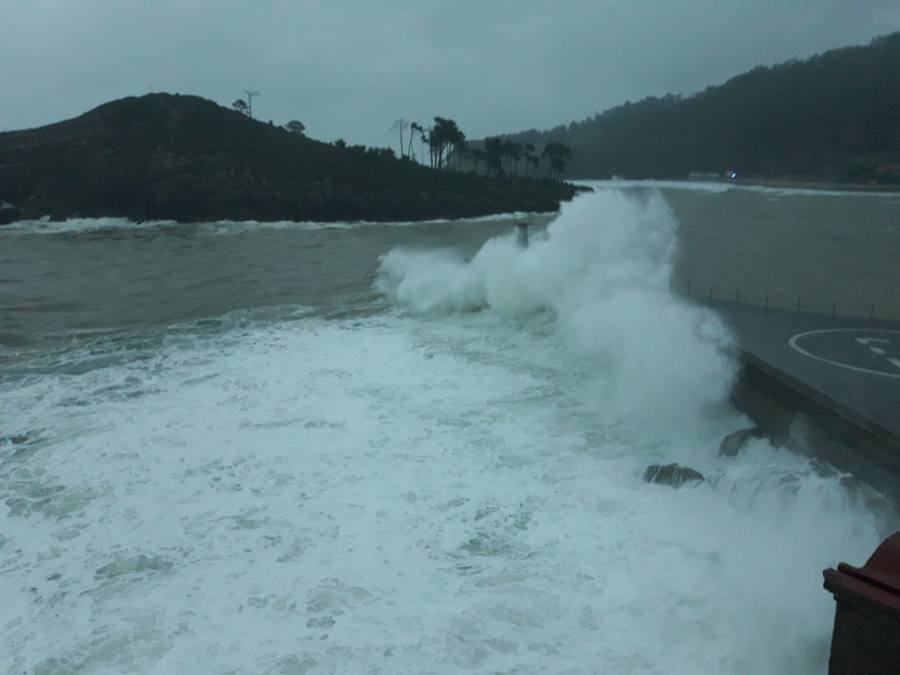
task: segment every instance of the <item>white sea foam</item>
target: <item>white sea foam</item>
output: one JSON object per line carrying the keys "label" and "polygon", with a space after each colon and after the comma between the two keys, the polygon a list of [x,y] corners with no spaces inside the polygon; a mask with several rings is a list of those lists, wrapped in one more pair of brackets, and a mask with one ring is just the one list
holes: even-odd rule
{"label": "white sea foam", "polygon": [[[358,321],[302,320],[291,324],[233,330],[214,338],[174,334],[149,359],[68,375],[34,377],[0,391],[10,437],[2,446],[3,537],[0,555],[0,619],[7,647],[0,656],[1,671],[123,673],[439,672],[804,673],[824,668],[833,601],[820,587],[820,569],[842,558],[858,564],[878,540],[870,517],[848,499],[835,478],[819,478],[802,460],[760,443],[737,463],[714,456],[721,429],[711,424],[703,441],[658,443],[621,424],[602,370],[587,372],[541,316],[520,324],[484,311],[433,320],[382,316]],[[639,480],[646,462],[688,458],[710,478],[709,484],[676,491]]]}
{"label": "white sea foam", "polygon": [[[224,220],[199,223],[203,231],[218,235],[240,234],[261,230],[304,230],[349,229],[370,226],[418,226],[430,224],[450,224],[458,222],[498,222],[531,218],[549,215],[545,213],[523,212],[510,212],[469,218],[453,219],[438,219],[423,221],[341,221],[333,222],[311,221],[264,221],[248,220],[244,221]],[[150,220],[138,222],[123,218],[73,218],[62,220],[52,220],[46,218],[16,221],[0,228],[0,235],[7,233],[48,234],[73,234],[98,232],[112,230],[149,229],[180,226],[175,220]]]}
{"label": "white sea foam", "polygon": [[52,220],[48,217],[43,218],[15,221],[0,228],[0,235],[16,233],[42,234],[80,233],[124,229],[142,229],[159,227],[173,224],[173,221],[151,221],[135,222],[120,218],[113,217],[97,218],[74,218],[63,220]]}
{"label": "white sea foam", "polygon": [[396,250],[383,257],[377,285],[383,293],[418,312],[469,311],[486,307],[511,317],[550,309],[569,343],[578,353],[593,358],[592,365],[608,364],[617,390],[616,402],[631,419],[650,420],[666,435],[674,428],[684,430],[727,395],[735,367],[724,354],[729,339],[726,329],[711,311],[687,304],[670,291],[672,264],[677,244],[677,220],[658,193],[643,201],[616,191],[584,196],[565,206],[544,237],[536,240],[527,250],[518,249],[513,235],[488,241],[471,261],[462,260],[455,252]]}
{"label": "white sea foam", "polygon": [[617,190],[633,188],[688,190],[713,194],[720,194],[732,191],[741,191],[756,192],[775,198],[798,196],[831,197],[867,197],[894,200],[900,200],[900,193],[890,190],[848,190],[817,188],[787,187],[766,186],[712,181],[676,180],[642,180],[617,179],[613,180],[579,180],[574,183],[591,187],[597,190]]}
{"label": "white sea foam", "polygon": [[596,190],[619,190],[633,188],[642,188],[659,189],[663,188],[674,189],[682,189],[717,194],[724,193],[736,186],[726,183],[710,181],[649,180],[611,179],[609,180],[581,180],[573,181],[574,183],[594,188]]}
{"label": "white sea foam", "polygon": [[[15,382],[0,380],[0,502],[0,621],[4,638],[0,672],[180,673],[497,672],[548,673],[821,673],[825,669],[834,602],[821,587],[821,569],[842,559],[859,565],[880,540],[873,516],[831,475],[822,475],[805,460],[757,440],[739,458],[718,458],[717,440],[741,421],[719,402],[732,370],[717,348],[724,335],[715,320],[670,298],[666,280],[674,244],[671,213],[657,196],[642,202],[608,194],[576,201],[527,252],[505,239],[493,240],[469,263],[438,252],[395,253],[384,259],[382,287],[409,308],[373,317],[328,321],[313,317],[223,322],[219,328],[184,325],[140,347],[141,359],[111,359],[94,367],[76,367],[128,346],[103,336],[53,358],[72,367],[43,368],[38,354]],[[708,476],[705,484],[676,490],[641,481],[647,463],[686,462]]]}

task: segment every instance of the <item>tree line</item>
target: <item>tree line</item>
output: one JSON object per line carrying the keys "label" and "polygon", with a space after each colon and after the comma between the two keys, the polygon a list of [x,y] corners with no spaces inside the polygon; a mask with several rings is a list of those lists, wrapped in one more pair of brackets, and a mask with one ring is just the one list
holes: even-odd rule
{"label": "tree line", "polygon": [[[551,140],[543,143],[539,155],[535,144],[518,142],[496,136],[472,143],[468,142],[465,134],[454,120],[436,115],[431,125],[426,126],[401,118],[396,119],[388,130],[389,135],[397,136],[399,152],[395,155],[392,149],[370,148],[360,145],[349,145],[342,139],[335,140],[334,145],[356,151],[380,154],[389,153],[400,158],[425,164],[435,169],[453,168],[459,171],[469,170],[479,175],[536,177],[541,175],[541,163],[545,163],[546,177],[555,180],[562,180],[573,154],[572,149],[562,142]],[[231,108],[253,119],[252,101],[260,92],[245,89],[246,98],[237,98]],[[304,135],[307,127],[299,120],[291,120],[282,127],[294,135]],[[417,157],[415,143],[418,139],[419,145]]]}
{"label": "tree line", "polygon": [[[241,98],[236,99],[232,104],[232,108],[238,112],[245,115],[253,120],[252,100],[256,97],[260,95],[260,91],[245,90],[246,99]],[[293,134],[302,136],[305,134],[306,128],[304,124],[298,120],[292,120],[283,125],[283,129]],[[270,119],[269,125],[274,125]]]}
{"label": "tree line", "polygon": [[[451,168],[461,171],[468,170],[480,175],[535,177],[541,175],[541,162],[545,164],[547,177],[556,180],[562,180],[573,153],[570,147],[563,143],[551,140],[544,143],[539,154],[533,143],[522,143],[498,137],[489,137],[481,141],[468,142],[465,134],[452,119],[436,116],[431,125],[427,126],[400,118],[394,121],[388,133],[397,137],[400,158],[420,162],[436,169]],[[415,141],[419,141],[419,155],[416,154]]]}

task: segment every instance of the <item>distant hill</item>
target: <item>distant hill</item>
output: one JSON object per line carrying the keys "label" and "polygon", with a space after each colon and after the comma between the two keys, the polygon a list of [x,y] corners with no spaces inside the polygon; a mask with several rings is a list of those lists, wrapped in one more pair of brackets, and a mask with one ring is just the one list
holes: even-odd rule
{"label": "distant hill", "polygon": [[551,141],[565,142],[575,151],[566,174],[572,178],[601,178],[619,175],[630,178],[685,177],[694,172],[720,173],[733,168],[742,175],[815,180],[900,183],[900,32],[874,39],[868,46],[837,49],[802,61],[794,60],[771,67],[759,67],[689,97],[669,95],[625,104],[583,121],[541,132],[534,130],[504,136],[514,141],[542,146]]}
{"label": "distant hill", "polygon": [[29,130],[0,133],[0,203],[16,207],[0,209],[6,220],[16,217],[72,217],[119,216],[133,219],[214,220],[218,219],[293,220],[397,220],[472,216],[513,211],[549,211],[576,193],[572,186],[552,181],[481,177],[447,170],[437,170],[395,158],[390,150],[322,143],[252,119],[200,97],[152,94],[112,101],[71,120]]}

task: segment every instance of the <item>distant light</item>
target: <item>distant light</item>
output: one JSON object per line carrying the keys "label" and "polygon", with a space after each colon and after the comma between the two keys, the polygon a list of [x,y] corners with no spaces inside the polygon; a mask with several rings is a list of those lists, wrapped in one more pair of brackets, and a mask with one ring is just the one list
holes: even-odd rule
{"label": "distant light", "polygon": [[735,171],[731,172],[730,177],[731,179],[735,179],[737,176],[737,172],[733,172]]}

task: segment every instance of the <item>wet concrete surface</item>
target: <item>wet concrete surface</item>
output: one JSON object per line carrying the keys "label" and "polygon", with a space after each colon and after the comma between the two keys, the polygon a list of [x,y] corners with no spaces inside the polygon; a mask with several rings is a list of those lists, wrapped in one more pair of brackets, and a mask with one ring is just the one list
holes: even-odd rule
{"label": "wet concrete surface", "polygon": [[726,302],[716,302],[712,305],[732,329],[736,347],[745,363],[823,411],[828,412],[868,434],[880,445],[891,447],[896,457],[894,464],[900,469],[900,323],[882,322],[836,316],[772,310]]}

